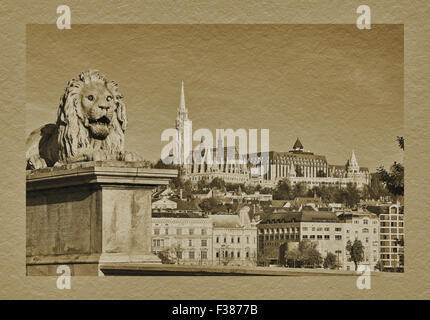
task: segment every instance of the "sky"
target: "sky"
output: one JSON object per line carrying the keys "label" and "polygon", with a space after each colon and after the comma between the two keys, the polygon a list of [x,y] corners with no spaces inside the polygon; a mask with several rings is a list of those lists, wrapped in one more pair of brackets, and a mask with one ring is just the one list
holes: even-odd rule
{"label": "sky", "polygon": [[360,30],[353,25],[73,25],[71,30],[59,30],[53,25],[27,25],[26,135],[43,124],[55,122],[58,105],[68,81],[87,69],[97,69],[118,83],[126,104],[129,123],[126,133],[126,150],[134,151],[151,161],[159,159],[162,147],[167,143],[160,140],[163,129],[174,128],[177,110],[180,102],[181,80],[185,85],[185,99],[194,130],[199,128],[218,129],[270,129],[270,150],[282,152],[290,150],[298,136],[306,150],[325,156],[330,164],[344,164],[354,149],[359,165],[374,171],[380,165],[389,166],[395,161],[403,161],[403,156],[395,137],[403,134],[403,25],[372,25],[372,30]]}

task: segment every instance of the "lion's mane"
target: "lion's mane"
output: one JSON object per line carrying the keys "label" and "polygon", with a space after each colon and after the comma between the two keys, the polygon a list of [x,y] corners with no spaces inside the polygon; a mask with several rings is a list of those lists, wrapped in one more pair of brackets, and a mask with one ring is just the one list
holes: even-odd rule
{"label": "lion's mane", "polygon": [[[101,149],[108,155],[114,156],[124,151],[124,132],[127,125],[126,108],[116,82],[107,80],[107,78],[97,70],[89,70],[91,71],[82,72],[77,79],[73,79],[69,81],[64,94],[60,102],[57,117],[57,125],[59,129],[58,140],[60,161],[67,162],[67,159],[78,157],[82,154],[91,154],[94,150]],[[88,119],[84,117],[81,111],[81,93],[83,88],[86,84],[99,82],[106,86],[113,94],[117,108],[112,121],[113,128],[108,136],[103,140],[99,140],[92,138],[88,129],[84,124],[88,123]]]}
{"label": "lion's mane", "polygon": [[[90,70],[81,73],[77,78],[69,81],[59,105],[56,124],[49,124],[33,132],[27,140],[27,168],[41,168],[58,164],[80,161],[103,160],[124,160],[124,134],[127,124],[126,108],[116,82],[108,80],[103,74],[96,70]],[[81,109],[82,97],[82,91],[85,86],[98,83],[105,86],[112,94],[116,108],[113,112],[109,127],[109,134],[103,139],[97,139],[90,134],[88,117]]]}

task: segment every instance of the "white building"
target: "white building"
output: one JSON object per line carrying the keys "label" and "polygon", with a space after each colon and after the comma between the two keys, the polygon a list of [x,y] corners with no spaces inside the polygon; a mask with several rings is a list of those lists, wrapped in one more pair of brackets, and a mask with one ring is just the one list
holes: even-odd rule
{"label": "white building", "polygon": [[[379,232],[379,220],[377,215],[368,211],[353,211],[349,212],[345,212],[338,217],[345,222],[343,223],[344,233],[344,240],[345,246],[348,241],[350,241],[352,245],[356,239],[362,242],[364,254],[364,260],[359,263],[361,265],[368,265],[373,272],[380,257]],[[348,261],[350,257],[347,251],[342,262],[344,269],[349,270],[354,270],[355,267],[353,261]]]}
{"label": "white building", "polygon": [[156,254],[163,251],[168,253],[171,260],[180,264],[198,264],[205,265],[212,264],[212,222],[207,218],[196,218],[185,216],[187,217],[152,217],[152,251]]}
{"label": "white building", "polygon": [[213,226],[213,250],[214,264],[225,265],[255,266],[257,261],[257,223],[249,219],[249,207],[243,207],[240,211],[239,215],[210,215],[209,218],[212,222]]}

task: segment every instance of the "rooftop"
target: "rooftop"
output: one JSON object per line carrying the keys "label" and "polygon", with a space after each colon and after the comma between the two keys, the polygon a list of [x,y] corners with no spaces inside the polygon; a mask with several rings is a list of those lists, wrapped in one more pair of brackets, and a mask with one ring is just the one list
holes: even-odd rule
{"label": "rooftop", "polygon": [[270,215],[259,224],[281,223],[298,222],[339,222],[339,220],[335,213],[326,211],[321,212],[317,211],[309,211],[305,211],[297,212],[298,211],[289,212],[275,213]]}

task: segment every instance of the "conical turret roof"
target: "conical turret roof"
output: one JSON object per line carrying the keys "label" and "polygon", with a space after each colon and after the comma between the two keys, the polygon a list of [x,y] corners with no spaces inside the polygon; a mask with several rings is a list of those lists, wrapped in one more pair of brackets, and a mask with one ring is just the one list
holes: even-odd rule
{"label": "conical turret roof", "polygon": [[303,146],[298,137],[293,147],[293,149],[303,149]]}
{"label": "conical turret roof", "polygon": [[352,150],[352,153],[350,158],[347,163],[347,166],[354,167],[359,167],[356,158],[354,150]]}

